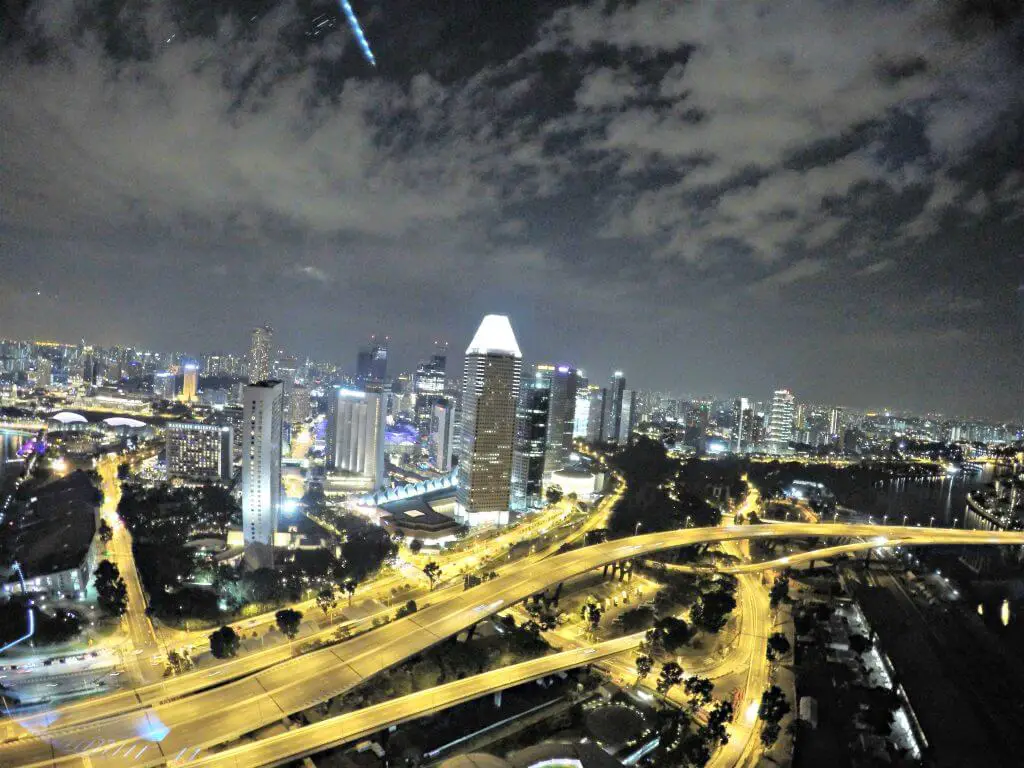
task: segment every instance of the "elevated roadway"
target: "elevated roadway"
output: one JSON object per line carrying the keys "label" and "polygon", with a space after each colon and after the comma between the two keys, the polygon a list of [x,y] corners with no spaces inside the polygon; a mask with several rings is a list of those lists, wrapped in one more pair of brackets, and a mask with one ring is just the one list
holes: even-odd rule
{"label": "elevated roadway", "polygon": [[645,636],[643,632],[587,647],[575,649],[547,656],[473,676],[325,720],[318,723],[217,753],[209,754],[190,762],[185,755],[169,762],[170,766],[184,765],[206,768],[244,768],[280,765],[369,736],[385,728],[439,712],[450,707],[536,679],[601,660],[636,648]]}
{"label": "elevated roadway", "polygon": [[23,739],[0,746],[0,766],[78,765],[83,751],[94,766],[156,765],[182,754],[199,757],[203,748],[230,741],[246,733],[345,692],[371,676],[396,664],[516,603],[576,575],[618,561],[641,557],[656,551],[697,544],[758,538],[865,537],[882,547],[894,539],[910,545],[943,544],[1023,545],[1024,532],[987,532],[858,524],[821,524],[801,523],[688,529],[648,534],[603,543],[549,557],[541,569],[531,562],[510,564],[504,575],[427,607],[415,614],[339,644],[282,663],[254,675],[201,693],[106,719],[64,729],[55,721],[37,737]]}

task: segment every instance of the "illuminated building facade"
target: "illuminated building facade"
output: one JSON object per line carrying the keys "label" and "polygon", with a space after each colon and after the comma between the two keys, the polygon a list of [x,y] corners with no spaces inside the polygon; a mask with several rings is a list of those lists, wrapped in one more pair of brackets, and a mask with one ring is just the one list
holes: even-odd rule
{"label": "illuminated building facade", "polygon": [[232,474],[233,428],[229,425],[225,425],[184,422],[171,422],[165,426],[167,474],[169,478],[199,483],[211,481],[230,482]]}
{"label": "illuminated building facade", "polygon": [[490,314],[484,318],[466,351],[461,406],[461,439],[458,490],[456,500],[456,518],[470,524],[503,524],[508,523],[511,493],[513,451],[522,366],[522,355],[507,316]]}
{"label": "illuminated building facade", "polygon": [[362,476],[373,489],[382,487],[384,475],[384,453],[386,409],[388,393],[383,387],[371,385],[364,391],[335,387],[329,406],[328,423],[326,437],[326,463],[329,470]]}
{"label": "illuminated building facade", "polygon": [[774,392],[767,422],[766,436],[769,452],[776,454],[782,454],[788,452],[793,433],[794,415],[794,397],[789,390],[778,390]]}
{"label": "illuminated building facade", "polygon": [[183,371],[183,382],[181,396],[181,401],[185,403],[192,403],[197,400],[198,384],[198,366],[194,364],[185,364]]}
{"label": "illuminated building facade", "polygon": [[251,333],[250,346],[247,363],[250,384],[260,382],[269,379],[271,367],[271,352],[273,337],[273,330],[271,326],[266,326],[254,328]]}
{"label": "illuminated building facade", "polygon": [[243,539],[256,564],[261,567],[271,567],[273,560],[272,548],[280,509],[283,403],[282,382],[269,380],[245,386],[243,390],[242,493]]}

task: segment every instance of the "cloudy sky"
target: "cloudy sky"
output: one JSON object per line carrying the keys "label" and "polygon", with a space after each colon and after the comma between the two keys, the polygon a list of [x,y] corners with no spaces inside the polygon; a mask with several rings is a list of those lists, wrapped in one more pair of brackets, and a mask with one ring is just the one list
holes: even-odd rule
{"label": "cloudy sky", "polygon": [[527,358],[574,361],[599,381],[619,367],[636,387],[763,397],[781,385],[812,401],[925,409],[998,418],[1020,418],[1024,332],[1024,17],[1016,0],[697,2],[644,0],[577,3],[534,0],[352,0],[378,60],[376,70],[364,60],[336,5],[325,0],[12,0],[4,5],[0,51],[0,336],[118,343],[201,352],[244,349],[249,326],[271,322],[288,350],[347,363],[370,332],[390,333],[398,363],[408,367],[438,337],[461,349],[484,312],[509,313]]}

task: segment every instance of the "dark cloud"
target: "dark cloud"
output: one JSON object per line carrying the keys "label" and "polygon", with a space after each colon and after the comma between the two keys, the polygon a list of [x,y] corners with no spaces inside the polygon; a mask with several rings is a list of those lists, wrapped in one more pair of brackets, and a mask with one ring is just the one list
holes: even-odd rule
{"label": "dark cloud", "polygon": [[241,348],[247,325],[270,320],[295,350],[347,361],[357,340],[374,329],[390,332],[408,363],[437,336],[460,343],[483,311],[510,312],[529,357],[575,359],[599,378],[622,367],[640,387],[761,396],[780,384],[816,400],[928,407],[1009,417],[1019,413],[1021,326],[1017,305],[1024,203],[1022,22],[1007,3],[818,2],[738,3],[415,3],[405,0],[358,9],[381,66],[368,68],[332,3],[32,0],[6,6],[0,86],[4,160],[0,167],[0,251],[4,281],[0,320],[7,335],[95,339],[191,349]]}

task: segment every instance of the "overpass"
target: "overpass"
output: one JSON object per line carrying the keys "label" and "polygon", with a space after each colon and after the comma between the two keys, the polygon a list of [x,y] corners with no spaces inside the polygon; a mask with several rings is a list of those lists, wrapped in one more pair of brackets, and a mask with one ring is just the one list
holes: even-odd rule
{"label": "overpass", "polygon": [[318,723],[200,758],[190,763],[186,755],[169,760],[169,766],[186,765],[207,768],[243,768],[280,765],[367,737],[383,729],[436,713],[447,708],[536,679],[599,661],[636,648],[645,636],[642,632],[587,647],[575,649],[547,656],[469,677],[325,720]]}
{"label": "overpass", "polygon": [[[244,734],[352,689],[364,680],[403,661],[530,596],[580,574],[619,561],[640,557],[661,550],[704,543],[762,538],[866,537],[876,546],[888,546],[891,540],[907,545],[949,544],[1024,545],[1024,532],[992,532],[843,523],[831,524],[798,523],[687,529],[648,534],[597,544],[550,557],[542,569],[530,562],[509,565],[504,575],[422,609],[417,613],[337,645],[294,658],[249,677],[195,695],[62,730],[56,721],[45,734],[0,745],[0,765],[23,766],[77,765],[85,752],[93,766],[144,766],[161,764],[181,754],[197,757],[203,748],[234,740]],[[68,734],[82,737],[69,745]]]}

